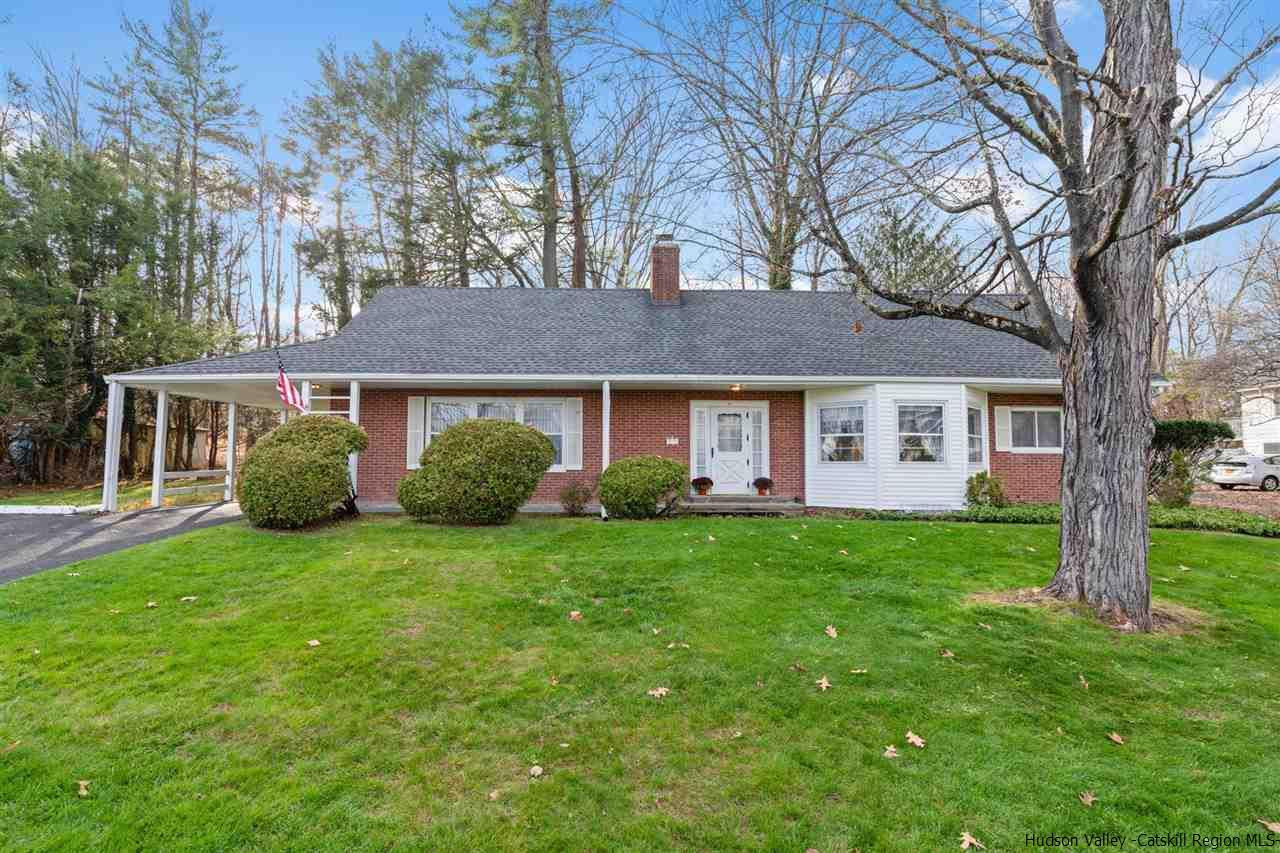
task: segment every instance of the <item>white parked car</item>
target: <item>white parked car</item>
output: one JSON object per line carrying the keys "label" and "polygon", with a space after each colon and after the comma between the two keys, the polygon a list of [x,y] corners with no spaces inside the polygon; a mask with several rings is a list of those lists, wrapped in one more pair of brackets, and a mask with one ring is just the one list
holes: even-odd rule
{"label": "white parked car", "polygon": [[1280,455],[1262,457],[1250,455],[1230,455],[1216,460],[1212,465],[1210,479],[1222,489],[1231,489],[1237,486],[1255,486],[1264,491],[1273,491],[1280,487]]}

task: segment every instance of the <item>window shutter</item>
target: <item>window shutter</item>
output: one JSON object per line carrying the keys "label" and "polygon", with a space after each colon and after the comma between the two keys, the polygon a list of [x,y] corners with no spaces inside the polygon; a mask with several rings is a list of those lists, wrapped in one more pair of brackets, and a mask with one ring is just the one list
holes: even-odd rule
{"label": "window shutter", "polygon": [[426,420],[426,411],[425,398],[421,396],[408,396],[406,438],[406,469],[416,469],[420,467],[420,458],[424,448],[424,431]]}
{"label": "window shutter", "polygon": [[998,406],[994,407],[995,415],[995,450],[1000,451],[1009,451],[1011,447],[1011,408],[1006,406]]}
{"label": "window shutter", "polygon": [[565,421],[563,425],[563,465],[566,470],[581,470],[583,466],[582,438],[583,424],[583,398],[566,398],[565,403]]}

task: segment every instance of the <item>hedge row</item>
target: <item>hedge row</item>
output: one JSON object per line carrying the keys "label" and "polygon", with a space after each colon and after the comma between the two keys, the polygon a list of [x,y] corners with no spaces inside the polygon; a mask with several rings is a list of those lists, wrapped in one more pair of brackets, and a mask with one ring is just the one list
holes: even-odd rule
{"label": "hedge row", "polygon": [[[1192,507],[1173,508],[1152,504],[1149,509],[1149,525],[1154,528],[1197,530],[1236,533],[1263,537],[1280,538],[1280,522],[1242,511],[1222,508]],[[942,512],[906,512],[875,510],[852,510],[849,514],[856,518],[872,520],[954,521],[961,522],[1025,524],[1058,524],[1061,519],[1061,507],[1056,504],[1015,504],[1003,507],[977,506],[963,510]]]}

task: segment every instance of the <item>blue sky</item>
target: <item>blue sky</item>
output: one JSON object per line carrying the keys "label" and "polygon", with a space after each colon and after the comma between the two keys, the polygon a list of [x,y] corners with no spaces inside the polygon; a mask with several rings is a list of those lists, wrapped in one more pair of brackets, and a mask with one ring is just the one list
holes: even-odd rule
{"label": "blue sky", "polygon": [[[363,51],[375,39],[394,44],[411,31],[425,33],[432,24],[449,25],[452,16],[447,2],[354,4],[324,0],[286,3],[225,0],[201,5],[211,11],[216,26],[223,30],[234,63],[238,65],[246,102],[259,110],[267,127],[275,127],[287,99],[306,91],[307,83],[315,74],[317,49],[332,40],[342,52]],[[97,74],[109,61],[119,65],[131,46],[120,26],[122,16],[141,18],[158,27],[167,16],[168,4],[162,0],[130,0],[124,3],[87,0],[12,0],[0,7],[11,20],[0,28],[0,66],[33,78],[36,68],[30,49],[34,46],[46,51],[60,64],[74,57],[88,75]]]}

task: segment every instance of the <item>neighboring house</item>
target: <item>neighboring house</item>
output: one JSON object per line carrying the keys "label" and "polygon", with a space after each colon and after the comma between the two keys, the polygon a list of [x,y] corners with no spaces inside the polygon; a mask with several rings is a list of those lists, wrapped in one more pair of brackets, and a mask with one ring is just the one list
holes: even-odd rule
{"label": "neighboring house", "polygon": [[[362,501],[394,502],[397,484],[435,434],[465,417],[493,417],[522,421],[547,433],[557,450],[556,462],[535,493],[534,504],[552,505],[566,482],[596,478],[611,460],[637,454],[662,454],[688,464],[692,476],[710,476],[715,494],[748,494],[757,475],[773,478],[775,493],[813,506],[903,509],[962,507],[967,477],[983,469],[999,475],[1014,500],[1058,499],[1062,437],[1061,382],[1053,356],[1015,336],[936,318],[880,320],[848,292],[680,291],[679,245],[664,239],[654,246],[652,290],[384,289],[335,337],[281,348],[286,368],[315,410],[346,414],[369,432],[369,449],[350,462]],[[260,351],[109,376],[117,423],[122,387],[278,408],[275,353]]]}
{"label": "neighboring house", "polygon": [[1241,389],[1241,435],[1244,451],[1252,455],[1267,456],[1280,453],[1280,383]]}

